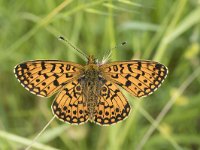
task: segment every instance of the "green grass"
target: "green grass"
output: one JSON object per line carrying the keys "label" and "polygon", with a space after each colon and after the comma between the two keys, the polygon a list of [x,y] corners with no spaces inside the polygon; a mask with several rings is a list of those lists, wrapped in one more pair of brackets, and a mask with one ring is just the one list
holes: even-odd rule
{"label": "green grass", "polygon": [[72,61],[85,64],[71,47],[67,47],[56,38],[61,35],[66,37],[74,44],[88,54],[92,54],[102,59],[105,51],[124,41],[129,42],[126,46],[118,48],[112,52],[112,61],[128,60],[133,59],[147,59],[159,61],[169,67],[169,74],[162,86],[156,92],[150,96],[139,100],[125,93],[133,109],[129,117],[124,121],[115,125],[107,127],[101,127],[97,125],[89,123],[79,126],[74,126],[63,123],[55,119],[32,147],[36,149],[65,149],[82,150],[95,149],[99,150],[104,149],[109,150],[113,149],[118,150],[123,149],[127,150],[131,149],[166,150],[170,149],[183,150],[195,150],[200,149],[200,77],[200,5],[199,1],[193,0],[179,0],[175,1],[171,0],[150,0],[146,1],[138,0],[133,1],[125,0],[110,0],[106,1],[102,0],[95,1],[89,0],[76,0],[58,1],[54,0],[34,1],[21,0],[11,1],[0,0],[0,94],[0,149],[23,149],[29,145],[31,141],[42,129],[53,116],[50,108],[53,98],[41,98],[31,94],[22,87],[18,82],[13,73],[14,66],[22,61],[38,59],[56,59]]}

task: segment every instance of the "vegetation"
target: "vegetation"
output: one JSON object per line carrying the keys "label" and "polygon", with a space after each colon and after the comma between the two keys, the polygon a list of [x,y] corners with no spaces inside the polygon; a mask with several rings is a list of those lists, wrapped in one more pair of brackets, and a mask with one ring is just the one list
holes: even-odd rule
{"label": "vegetation", "polygon": [[122,149],[127,150],[131,149],[166,150],[170,149],[183,150],[195,150],[200,149],[200,69],[200,0],[150,0],[146,1],[142,0],[99,0],[95,1],[89,0],[45,0],[41,1],[13,0],[8,1],[0,0],[0,94],[0,149],[23,149],[29,145],[33,139],[42,129],[53,116],[50,108],[53,98],[41,98],[29,93],[18,82],[13,73],[14,66],[22,61],[40,59],[55,59],[66,60],[85,64],[71,47],[66,48],[66,45],[56,39],[61,35],[66,37],[74,44],[88,54],[92,54],[96,56],[101,60],[107,50],[124,41],[128,41],[127,45],[113,50],[111,61],[115,61],[137,59],[146,59],[158,61],[169,67],[169,74],[162,86],[154,93],[150,96],[140,99],[135,98],[124,92],[133,108],[131,113],[126,120],[113,126],[103,127],[90,123],[78,126],[74,126],[63,123],[55,119],[32,147],[36,149],[65,149],[82,150],[95,149],[99,150],[104,149],[109,150],[113,149],[118,150]]}

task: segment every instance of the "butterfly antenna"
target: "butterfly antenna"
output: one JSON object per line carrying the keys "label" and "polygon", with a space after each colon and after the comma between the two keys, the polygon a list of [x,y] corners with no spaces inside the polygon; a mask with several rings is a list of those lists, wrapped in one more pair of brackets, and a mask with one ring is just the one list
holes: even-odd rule
{"label": "butterfly antenna", "polygon": [[25,150],[29,150],[33,145],[36,141],[46,129],[55,118],[56,117],[55,114],[52,118],[46,125],[37,135],[32,141],[28,147],[27,146]]}
{"label": "butterfly antenna", "polygon": [[106,51],[102,60],[102,64],[103,64],[109,60],[111,56],[113,50],[125,45],[126,44],[128,43],[125,41],[123,42],[119,45],[117,45],[114,47]]}
{"label": "butterfly antenna", "polygon": [[67,39],[62,36],[59,36],[59,40],[65,41],[64,42],[68,45],[69,45],[80,54],[82,55],[80,55],[83,60],[87,61],[88,59],[88,57],[85,53],[75,46]]}

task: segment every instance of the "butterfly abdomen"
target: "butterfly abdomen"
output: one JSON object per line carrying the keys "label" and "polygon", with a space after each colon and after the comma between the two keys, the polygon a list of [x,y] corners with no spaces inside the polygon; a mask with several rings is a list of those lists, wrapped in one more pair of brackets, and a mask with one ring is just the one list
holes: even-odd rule
{"label": "butterfly abdomen", "polygon": [[97,65],[95,64],[90,64],[86,66],[84,71],[84,75],[80,78],[81,82],[80,81],[83,90],[83,94],[85,98],[85,105],[87,105],[90,122],[94,120],[95,109],[96,104],[97,105],[99,101],[101,88],[103,84],[103,80],[100,76],[100,73]]}

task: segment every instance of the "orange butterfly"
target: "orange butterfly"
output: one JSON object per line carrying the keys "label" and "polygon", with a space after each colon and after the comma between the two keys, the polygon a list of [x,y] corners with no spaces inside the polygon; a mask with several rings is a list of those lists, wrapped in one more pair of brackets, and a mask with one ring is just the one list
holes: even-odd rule
{"label": "orange butterfly", "polygon": [[118,86],[120,86],[131,94],[136,97],[144,97],[154,92],[161,84],[167,76],[168,70],[165,66],[155,61],[139,60],[123,61],[104,64],[99,64],[93,56],[87,56],[87,64],[84,66],[71,62],[55,60],[42,60],[28,61],[20,64],[15,67],[14,71],[17,78],[22,85],[23,86],[32,93],[42,97],[48,97],[59,91],[52,105],[52,110],[56,117],[62,121],[74,124],[81,124],[88,121],[94,122],[100,125],[110,125],[118,122],[126,118],[129,114],[131,107],[121,91],[119,90]]}

